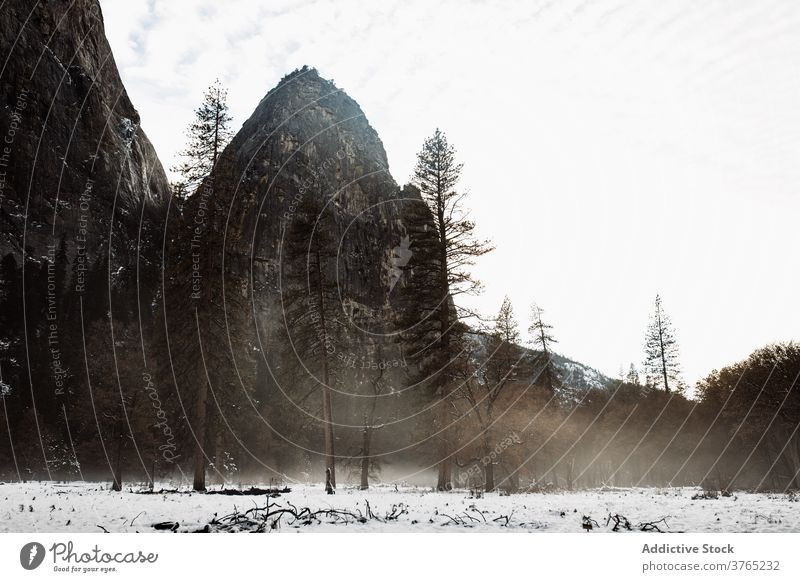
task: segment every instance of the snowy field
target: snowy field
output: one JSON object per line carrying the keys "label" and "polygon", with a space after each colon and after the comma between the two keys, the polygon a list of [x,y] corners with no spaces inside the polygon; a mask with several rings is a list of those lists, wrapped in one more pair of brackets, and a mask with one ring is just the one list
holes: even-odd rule
{"label": "snowy field", "polygon": [[[493,493],[476,499],[462,489],[443,494],[412,487],[379,486],[367,491],[343,487],[333,497],[325,494],[321,486],[293,485],[291,492],[270,498],[266,495],[244,495],[238,496],[198,494],[187,491],[158,494],[140,494],[136,486],[117,493],[98,483],[72,483],[34,482],[0,484],[0,532],[153,532],[156,523],[165,531],[189,532],[206,529],[212,531],[347,532],[385,531],[390,532],[583,532],[589,522],[593,532],[610,532],[614,523],[606,524],[609,513],[627,518],[633,532],[641,530],[641,524],[656,522],[658,529],[669,532],[800,532],[800,499],[791,495],[742,493],[715,499],[691,499],[702,491],[693,488],[633,489],[606,489],[590,491],[504,495]],[[269,517],[263,511],[269,501]],[[237,512],[239,517],[221,519]],[[291,509],[298,517],[281,509]],[[619,531],[626,531],[622,520]]]}

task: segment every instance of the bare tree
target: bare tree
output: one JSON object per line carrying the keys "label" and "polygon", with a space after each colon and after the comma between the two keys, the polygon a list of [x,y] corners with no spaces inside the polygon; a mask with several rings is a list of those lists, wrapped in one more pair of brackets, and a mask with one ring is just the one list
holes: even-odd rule
{"label": "bare tree", "polygon": [[492,453],[495,444],[492,433],[492,428],[495,423],[495,405],[504,390],[514,378],[522,356],[518,346],[519,336],[518,325],[515,319],[512,305],[508,297],[505,297],[488,338],[487,346],[486,361],[473,372],[468,374],[457,390],[459,396],[469,404],[470,411],[476,418],[480,427],[481,449],[481,461],[484,473],[484,487],[487,492],[495,490],[494,466],[498,460]]}

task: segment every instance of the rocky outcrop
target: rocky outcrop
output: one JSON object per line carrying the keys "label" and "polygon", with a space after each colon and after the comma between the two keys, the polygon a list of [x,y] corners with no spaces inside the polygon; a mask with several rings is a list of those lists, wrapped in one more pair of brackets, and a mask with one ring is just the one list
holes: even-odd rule
{"label": "rocky outcrop", "polygon": [[[154,352],[156,295],[159,289],[161,236],[169,194],[167,178],[123,85],[105,34],[98,0],[8,0],[0,4],[0,355],[7,435],[0,435],[0,466],[16,468],[16,477],[70,475],[108,459],[106,443],[120,432],[121,405],[131,406],[142,387],[142,374],[151,374],[155,358],[143,359]],[[152,426],[153,415],[142,419],[142,426]]]}
{"label": "rocky outcrop", "polygon": [[[400,189],[388,171],[387,156],[376,132],[370,125],[358,104],[314,69],[304,68],[287,76],[263,98],[254,112],[224,151],[211,177],[191,196],[185,214],[184,238],[196,225],[202,225],[195,236],[214,264],[205,280],[211,285],[224,274],[226,298],[213,297],[219,290],[205,289],[208,301],[227,305],[225,318],[232,338],[243,335],[236,332],[237,321],[245,336],[252,338],[261,360],[254,388],[255,400],[268,403],[264,413],[276,423],[273,427],[290,445],[292,455],[303,452],[298,440],[303,436],[291,431],[320,415],[321,399],[311,396],[323,373],[318,350],[327,349],[333,391],[337,440],[344,453],[357,445],[365,412],[372,406],[363,396],[374,393],[376,379],[385,394],[378,400],[376,418],[409,417],[415,423],[413,414],[403,415],[402,406],[411,406],[412,394],[390,398],[390,392],[401,392],[408,372],[402,343],[397,340],[397,313],[405,300],[416,249],[412,231],[420,226],[414,218],[424,206],[417,190],[410,186]],[[303,310],[319,310],[320,302],[325,304],[327,322],[325,330],[319,326],[317,314],[304,318]],[[250,305],[245,322],[239,317],[242,308],[230,306],[243,294]],[[396,435],[411,435],[411,428],[396,427],[392,447],[398,446]],[[232,351],[238,357],[247,352],[245,342]],[[289,417],[293,420],[280,428],[274,428]],[[323,291],[314,285],[323,278]]]}
{"label": "rocky outcrop", "polygon": [[32,2],[11,0],[0,5],[0,44],[4,65],[0,74],[0,169],[3,173],[0,194],[0,217],[3,254],[13,252],[37,259],[47,245],[64,239],[71,262],[80,254],[91,264],[111,251],[112,271],[135,267],[140,221],[150,231],[170,193],[166,176],[152,146],[140,126],[140,119],[124,88],[105,34],[98,0]]}
{"label": "rocky outcrop", "polygon": [[226,230],[226,250],[233,268],[253,272],[255,280],[266,281],[280,269],[282,235],[308,204],[330,213],[335,223],[332,233],[338,270],[337,279],[343,289],[343,308],[350,311],[358,310],[366,317],[390,303],[390,290],[398,281],[397,261],[402,261],[404,238],[403,208],[420,197],[412,187],[402,192],[390,175],[383,145],[356,102],[331,82],[320,77],[316,70],[306,68],[287,76],[265,97],[223,153],[213,176],[213,197],[224,201],[225,211],[216,227]]}

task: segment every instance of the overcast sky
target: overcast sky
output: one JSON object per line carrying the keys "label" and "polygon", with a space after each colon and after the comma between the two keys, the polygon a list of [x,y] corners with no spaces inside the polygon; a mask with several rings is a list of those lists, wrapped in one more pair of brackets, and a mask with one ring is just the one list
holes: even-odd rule
{"label": "overcast sky", "polygon": [[127,89],[165,166],[170,166],[205,87],[218,77],[230,88],[229,100],[237,129],[284,74],[307,63],[357,100],[384,142],[395,180],[407,182],[421,141],[438,126],[446,132],[465,165],[463,180],[481,234],[492,238],[498,248],[474,269],[487,288],[472,304],[493,314],[508,293],[525,329],[531,300],[542,305],[559,341],[558,351],[616,377],[620,366],[641,362],[644,331],[656,292],[675,323],[686,380],[691,382],[771,341],[800,337],[800,195],[800,1],[556,1],[482,2],[405,0],[394,2],[250,0],[202,1],[162,0],[101,0],[108,36]]}

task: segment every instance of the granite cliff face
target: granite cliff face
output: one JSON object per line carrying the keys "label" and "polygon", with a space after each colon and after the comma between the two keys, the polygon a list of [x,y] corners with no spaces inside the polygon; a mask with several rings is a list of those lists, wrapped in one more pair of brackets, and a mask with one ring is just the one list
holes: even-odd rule
{"label": "granite cliff face", "polygon": [[136,263],[136,245],[141,220],[145,229],[154,225],[169,194],[167,179],[153,147],[140,127],[140,118],[124,89],[105,35],[98,0],[32,2],[9,0],[0,7],[0,47],[5,64],[0,75],[0,130],[3,179],[0,197],[3,254],[11,252],[21,255],[25,244],[28,257],[39,258],[45,245],[65,239],[68,257],[74,260],[79,245],[91,265],[111,247],[113,268],[128,268]]}
{"label": "granite cliff face", "polygon": [[[403,406],[411,406],[412,394],[390,398],[388,393],[401,390],[408,372],[403,343],[398,340],[398,313],[403,303],[410,300],[406,291],[412,278],[415,249],[413,232],[421,226],[413,217],[425,208],[418,191],[410,186],[401,189],[391,177],[383,145],[356,102],[312,69],[304,68],[286,76],[261,102],[222,154],[212,175],[190,198],[185,210],[184,238],[197,223],[202,225],[196,237],[202,255],[212,263],[200,287],[211,304],[224,304],[229,337],[250,337],[261,359],[252,389],[257,401],[268,404],[264,412],[275,431],[293,442],[302,435],[290,434],[303,420],[319,416],[320,398],[307,396],[328,376],[333,394],[337,439],[344,453],[358,439],[367,409],[375,399],[364,399],[376,390],[387,392],[377,400],[376,418],[401,417]],[[240,361],[248,350],[246,340],[231,351]],[[241,307],[231,307],[244,297],[249,304],[243,320]],[[213,281],[225,279],[224,297]],[[281,427],[281,421],[291,417],[293,425]],[[412,435],[410,426],[395,433]],[[321,362],[321,351],[327,352],[327,361]],[[291,454],[303,452],[294,446]],[[228,339],[220,339],[221,350]]]}
{"label": "granite cliff face", "polygon": [[[107,41],[98,0],[8,0],[0,4],[0,172],[0,380],[10,435],[0,437],[0,464],[17,469],[16,477],[66,475],[95,466],[112,434],[122,434],[116,418],[121,418],[120,406],[131,406],[141,388],[141,374],[151,374],[156,358],[146,361],[144,354],[153,355],[157,326],[155,308],[160,282],[160,254],[164,217],[170,193],[167,179],[153,147],[140,127],[140,119],[124,88]],[[152,425],[152,414],[141,418],[141,426]]]}
{"label": "granite cliff face", "polygon": [[312,206],[317,215],[331,215],[327,233],[335,246],[337,278],[347,308],[367,317],[391,303],[390,290],[398,281],[395,253],[401,253],[407,231],[403,218],[405,207],[421,203],[418,193],[411,187],[401,190],[390,175],[383,145],[356,102],[332,83],[320,77],[315,69],[303,69],[288,76],[264,98],[224,152],[213,175],[213,195],[228,205],[224,223],[219,224],[226,232],[226,249],[234,269],[251,271],[256,281],[267,282],[280,270],[281,243],[299,215]]}

